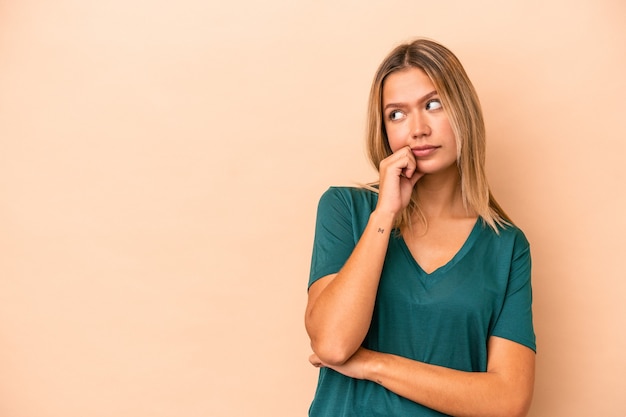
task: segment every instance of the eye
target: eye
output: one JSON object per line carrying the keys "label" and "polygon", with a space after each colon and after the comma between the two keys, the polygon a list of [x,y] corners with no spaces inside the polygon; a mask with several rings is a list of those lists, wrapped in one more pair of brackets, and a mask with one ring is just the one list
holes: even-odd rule
{"label": "eye", "polygon": [[442,108],[442,104],[440,100],[438,99],[432,99],[434,100],[429,100],[426,104],[426,109],[429,110],[437,110]]}
{"label": "eye", "polygon": [[404,114],[402,111],[398,110],[392,110],[389,114],[388,116],[389,120],[394,121],[400,120],[404,115]]}

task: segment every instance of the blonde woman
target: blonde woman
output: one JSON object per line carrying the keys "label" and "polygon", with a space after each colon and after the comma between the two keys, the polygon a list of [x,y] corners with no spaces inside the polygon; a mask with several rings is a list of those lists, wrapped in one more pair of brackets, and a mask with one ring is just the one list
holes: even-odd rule
{"label": "blonde woman", "polygon": [[448,49],[433,41],[422,39],[396,47],[383,61],[375,76],[370,93],[367,144],[371,161],[379,170],[379,181],[369,188],[331,187],[319,201],[305,320],[313,351],[309,361],[320,369],[318,385],[309,413],[310,417],[373,416],[525,416],[530,406],[534,382],[535,338],[532,321],[531,262],[528,241],[491,196],[485,173],[485,128],[477,95],[460,62]]}

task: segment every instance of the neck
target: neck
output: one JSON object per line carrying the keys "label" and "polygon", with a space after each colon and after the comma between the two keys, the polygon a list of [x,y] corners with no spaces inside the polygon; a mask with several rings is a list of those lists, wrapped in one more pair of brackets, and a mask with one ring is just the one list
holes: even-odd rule
{"label": "neck", "polygon": [[436,219],[466,217],[470,215],[464,206],[462,197],[460,176],[455,165],[451,170],[431,175],[424,175],[417,184],[415,191],[417,198],[418,204],[427,221]]}

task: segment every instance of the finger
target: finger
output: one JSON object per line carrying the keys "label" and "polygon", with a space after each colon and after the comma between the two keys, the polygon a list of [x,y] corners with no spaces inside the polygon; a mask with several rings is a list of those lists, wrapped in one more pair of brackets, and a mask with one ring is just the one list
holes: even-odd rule
{"label": "finger", "polygon": [[393,154],[384,159],[381,163],[381,165],[383,164],[389,168],[396,169],[405,169],[408,165],[410,160],[411,154],[410,149],[408,152],[406,151],[410,148],[406,147],[398,150]]}
{"label": "finger", "polygon": [[415,185],[424,175],[425,174],[415,171],[413,175],[409,179],[411,186],[415,186]]}
{"label": "finger", "polygon": [[406,154],[406,165],[404,169],[403,168],[403,173],[406,178],[412,178],[417,169],[417,162],[414,155],[413,154],[411,149],[407,145],[406,149],[407,149],[405,156]]}

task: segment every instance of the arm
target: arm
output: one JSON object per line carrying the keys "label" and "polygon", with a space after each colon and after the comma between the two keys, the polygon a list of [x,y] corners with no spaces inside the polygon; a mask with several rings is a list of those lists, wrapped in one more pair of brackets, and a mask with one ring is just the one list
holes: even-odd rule
{"label": "arm", "polygon": [[531,349],[510,340],[491,336],[488,345],[488,363],[486,372],[466,372],[424,363],[394,355],[371,351],[361,348],[350,359],[340,366],[334,366],[326,364],[313,354],[310,360],[315,366],[327,366],[343,374],[354,378],[371,380],[399,395],[433,409],[456,417],[489,417],[493,416],[522,417],[526,415],[530,406],[533,391],[535,354]]}
{"label": "arm", "polygon": [[529,246],[523,234],[517,232],[512,252],[505,302],[487,344],[487,364],[485,372],[466,372],[425,363],[394,355],[377,352],[361,348],[341,366],[328,365],[313,354],[310,359],[315,366],[327,366],[349,377],[370,380],[407,399],[447,414],[459,417],[491,416],[521,417],[526,415],[532,399],[535,372],[534,333],[532,323],[532,293],[530,281],[531,265]]}
{"label": "arm", "polygon": [[309,289],[308,302],[305,317],[305,325],[310,338],[313,351],[328,364],[341,365],[354,354],[361,344],[369,328],[375,301],[379,280],[393,222],[393,217],[373,212],[363,234],[345,265],[338,274],[329,275],[316,281]]}
{"label": "arm", "polygon": [[308,301],[305,316],[305,325],[310,338],[313,351],[326,363],[340,366],[355,353],[362,343],[369,328],[370,324],[380,277],[394,220],[396,216],[409,202],[414,185],[423,174],[415,173],[416,163],[410,148],[406,147],[396,152],[381,163],[380,189],[377,207],[372,213],[364,231],[353,251],[339,272],[320,279],[309,287]]}

